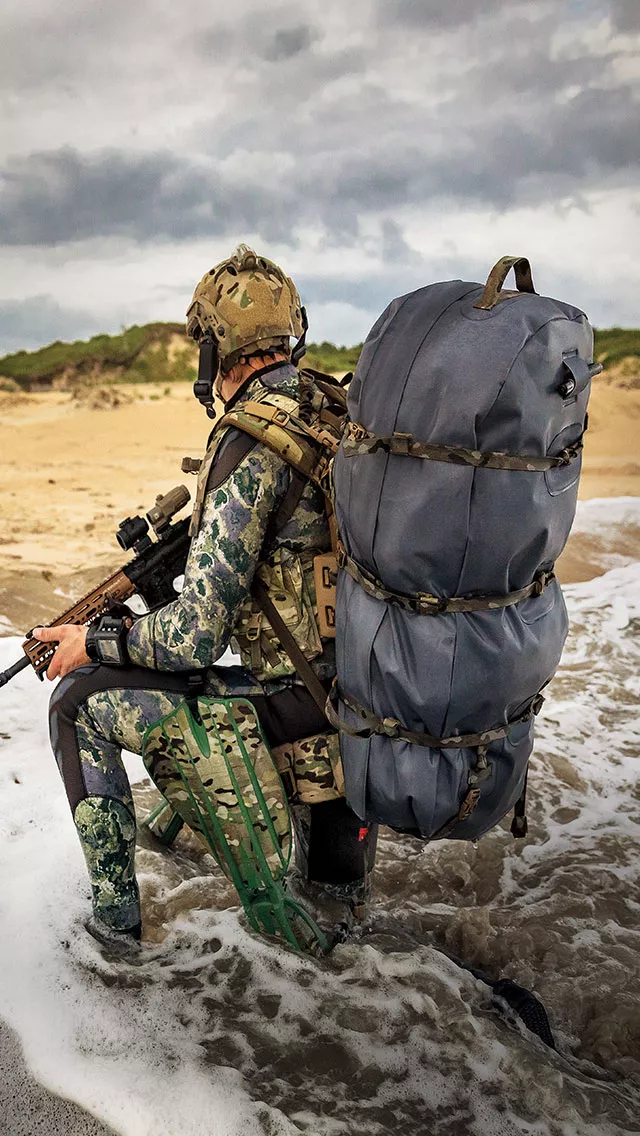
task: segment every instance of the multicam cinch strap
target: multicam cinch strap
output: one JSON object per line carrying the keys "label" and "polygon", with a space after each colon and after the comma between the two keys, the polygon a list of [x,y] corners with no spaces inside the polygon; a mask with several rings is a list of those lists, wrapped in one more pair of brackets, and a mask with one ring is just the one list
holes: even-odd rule
{"label": "multicam cinch strap", "polygon": [[[458,825],[470,817],[477,805],[481,794],[481,783],[491,775],[491,766],[487,759],[488,747],[492,741],[504,738],[514,726],[527,721],[539,713],[544,701],[541,693],[536,694],[525,711],[504,726],[497,726],[481,732],[440,737],[406,729],[397,719],[390,717],[383,718],[368,709],[352,696],[340,689],[335,679],[326,704],[327,718],[337,729],[353,737],[366,739],[378,733],[393,740],[401,740],[427,748],[467,748],[476,750],[476,762],[468,774],[467,791],[456,813],[431,835],[430,840],[447,838]],[[340,701],[363,721],[363,728],[349,726],[339,715],[338,706]],[[523,826],[521,814],[517,828],[512,827],[513,836],[526,834],[526,820]],[[524,792],[521,799],[523,813],[524,807]]]}
{"label": "multicam cinch strap", "polygon": [[523,588],[504,594],[489,594],[466,597],[438,597],[429,593],[420,592],[413,595],[398,593],[388,588],[377,578],[370,573],[354,558],[348,555],[340,540],[337,549],[337,562],[339,567],[345,571],[373,598],[384,600],[420,615],[436,615],[449,612],[464,612],[499,609],[512,605],[532,596],[539,596],[556,577],[553,571],[540,570],[532,583]]}
{"label": "multicam cinch strap", "polygon": [[[389,738],[402,740],[427,748],[474,748],[487,745],[492,741],[504,738],[514,726],[527,721],[539,713],[544,701],[542,694],[536,694],[525,711],[505,725],[493,727],[477,733],[457,734],[446,737],[441,737],[407,729],[399,720],[391,717],[383,718],[361,704],[351,695],[339,688],[336,680],[334,680],[326,705],[327,718],[335,728],[353,737],[366,739],[377,733]],[[354,727],[347,724],[338,714],[338,704],[341,701],[363,721],[363,727]]]}
{"label": "multicam cinch strap", "polygon": [[350,422],[346,428],[341,447],[344,454],[349,457],[379,452],[475,467],[531,472],[543,472],[561,466],[565,466],[578,457],[583,447],[583,435],[556,455],[541,457],[530,455],[513,455],[502,452],[484,452],[468,448],[416,441],[410,433],[395,433],[389,436],[383,436],[367,431],[361,424]]}
{"label": "multicam cinch strap", "polygon": [[280,937],[297,950],[326,951],[328,947],[325,937],[307,913],[284,892],[283,882],[291,852],[291,821],[285,792],[251,702],[245,699],[216,699],[202,696],[192,703],[185,701],[146,732],[143,745],[143,761],[148,772],[171,807],[205,843],[223,871],[234,884],[251,925],[257,931]]}

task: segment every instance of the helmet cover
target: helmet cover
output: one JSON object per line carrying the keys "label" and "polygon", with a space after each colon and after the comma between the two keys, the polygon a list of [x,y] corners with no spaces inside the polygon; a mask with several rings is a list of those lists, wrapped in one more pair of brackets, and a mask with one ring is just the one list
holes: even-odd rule
{"label": "helmet cover", "polygon": [[222,372],[228,372],[241,356],[272,349],[289,350],[291,336],[300,337],[303,331],[300,297],[292,280],[273,262],[256,254],[252,249],[242,243],[230,258],[221,262],[207,273],[197,285],[187,312],[187,333],[197,341],[206,331],[215,338]]}

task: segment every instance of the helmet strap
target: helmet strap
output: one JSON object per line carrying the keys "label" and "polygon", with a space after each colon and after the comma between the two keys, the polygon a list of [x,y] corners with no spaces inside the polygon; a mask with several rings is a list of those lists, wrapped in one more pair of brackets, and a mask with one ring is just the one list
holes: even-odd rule
{"label": "helmet strap", "polygon": [[199,339],[199,359],[198,376],[193,388],[194,395],[206,410],[208,417],[215,418],[214,399],[214,387],[219,367],[219,359],[217,342],[212,334],[208,332]]}
{"label": "helmet strap", "polygon": [[303,305],[300,310],[303,330],[301,335],[297,341],[291,353],[291,361],[294,366],[297,366],[299,361],[304,355],[306,351],[306,335],[308,328],[308,322],[306,309]]}

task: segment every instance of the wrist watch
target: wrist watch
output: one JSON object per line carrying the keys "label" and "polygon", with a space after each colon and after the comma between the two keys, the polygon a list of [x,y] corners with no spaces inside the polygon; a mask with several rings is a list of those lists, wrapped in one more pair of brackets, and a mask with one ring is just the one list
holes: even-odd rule
{"label": "wrist watch", "polygon": [[128,631],[132,625],[132,620],[127,617],[123,617],[106,614],[90,625],[87,631],[85,646],[86,653],[92,661],[106,665],[120,667],[128,665],[130,661],[126,645],[126,639]]}

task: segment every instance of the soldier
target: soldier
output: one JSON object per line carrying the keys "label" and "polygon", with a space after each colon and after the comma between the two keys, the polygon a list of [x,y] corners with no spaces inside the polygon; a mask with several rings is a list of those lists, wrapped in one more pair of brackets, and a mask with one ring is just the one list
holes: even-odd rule
{"label": "soldier", "polygon": [[[269,744],[275,746],[332,731],[251,591],[258,577],[282,614],[318,681],[327,689],[335,673],[333,642],[319,636],[312,567],[313,557],[330,549],[330,534],[323,494],[316,484],[300,476],[282,456],[246,433],[224,426],[213,429],[200,473],[192,524],[192,538],[181,594],[164,607],[134,620],[124,617],[106,647],[97,629],[74,626],[35,629],[37,639],[59,642],[47,676],[62,678],[51,699],[51,739],[87,864],[92,890],[93,914],[87,926],[96,937],[113,944],[141,937],[141,913],[134,863],[136,825],[132,794],[121,757],[121,748],[140,753],[147,728],[175,708],[197,684],[213,697],[243,696],[252,701]],[[278,266],[244,246],[210,271],[197,286],[186,317],[189,336],[212,345],[218,362],[214,392],[235,413],[251,402],[278,406],[278,398],[300,401],[302,380],[292,361],[291,336],[304,340],[304,314],[295,285]],[[296,837],[296,888],[313,901],[316,913],[331,920],[363,910],[367,874],[375,854],[376,830],[364,828],[342,798],[292,808]],[[242,655],[240,668],[214,665],[232,641]]]}

